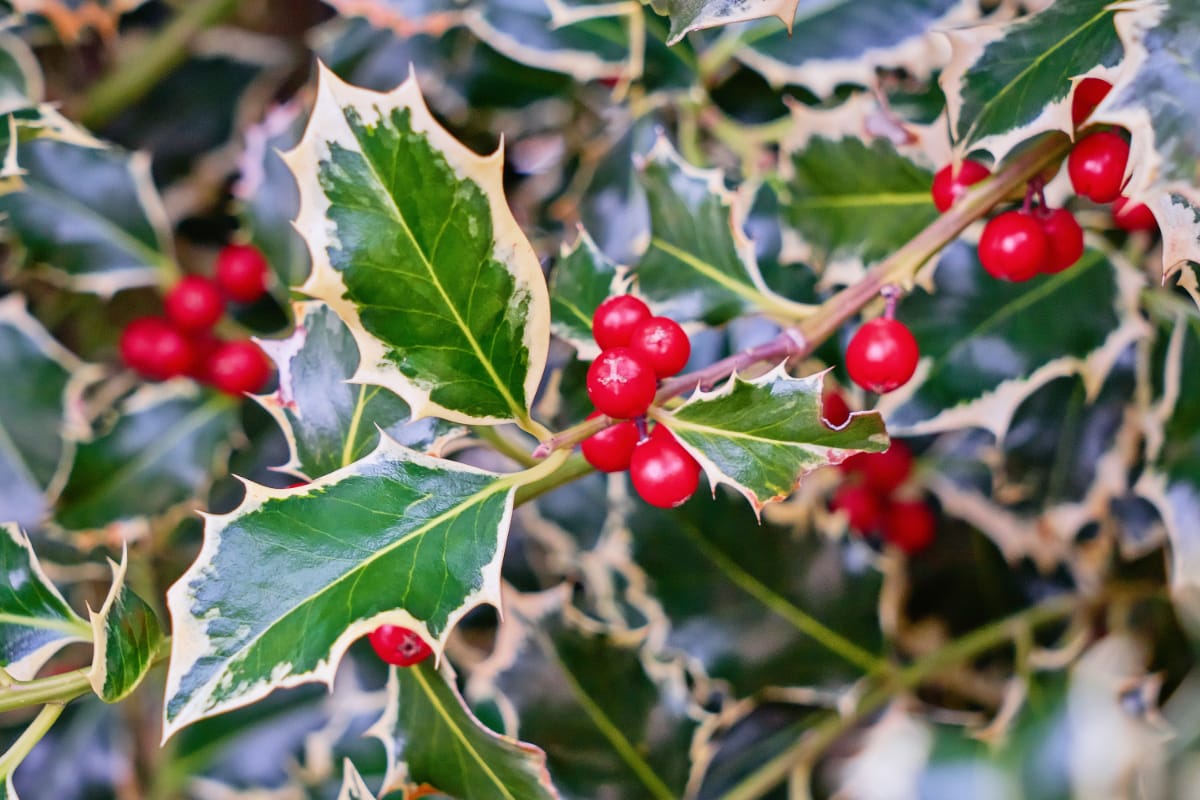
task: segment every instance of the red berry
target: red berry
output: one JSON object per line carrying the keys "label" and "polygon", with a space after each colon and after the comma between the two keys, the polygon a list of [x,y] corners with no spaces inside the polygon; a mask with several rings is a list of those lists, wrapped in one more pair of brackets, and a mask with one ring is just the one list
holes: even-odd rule
{"label": "red berry", "polygon": [[840,486],[831,501],[831,506],[834,511],[840,511],[846,514],[849,527],[859,533],[865,534],[874,530],[878,525],[881,513],[880,500],[867,486],[847,483]]}
{"label": "red berry", "polygon": [[290,489],[302,487],[308,485],[309,481],[297,481],[288,485],[286,488]]}
{"label": "red berry", "polygon": [[368,639],[379,658],[389,664],[402,667],[409,667],[428,659],[434,653],[427,643],[415,632],[402,626],[390,625],[382,625],[368,635]]}
{"label": "red berry", "polygon": [[164,319],[156,317],[143,317],[131,321],[122,332],[119,345],[121,356],[125,364],[145,377],[157,380],[164,380],[186,374],[193,363],[193,350],[187,339]]}
{"label": "red berry", "polygon": [[1072,117],[1073,125],[1077,127],[1088,118],[1113,87],[1110,83],[1100,78],[1088,77],[1076,85],[1072,101]]}
{"label": "red berry", "polygon": [[589,366],[586,382],[587,394],[599,412],[618,419],[629,419],[644,414],[652,402],[656,393],[657,383],[653,369],[639,356],[627,347],[617,347],[603,351]]}
{"label": "red berry", "polygon": [[[612,473],[628,470],[634,450],[640,438],[637,426],[631,420],[612,425],[584,440],[581,445],[582,452],[588,463],[600,472]],[[588,419],[600,416],[600,412],[593,412]]]}
{"label": "red berry", "polygon": [[955,173],[953,164],[946,165],[935,174],[931,189],[934,204],[940,212],[946,211],[966,193],[969,187],[982,181],[992,175],[990,170],[985,164],[967,158],[959,166],[957,173]]}
{"label": "red berry", "polygon": [[1141,203],[1131,203],[1127,197],[1119,197],[1113,202],[1112,210],[1114,223],[1120,228],[1129,232],[1135,232],[1142,231],[1153,232],[1158,230],[1157,221],[1149,207]]}
{"label": "red berry", "polygon": [[1118,198],[1124,183],[1126,166],[1130,151],[1129,144],[1119,134],[1109,131],[1099,131],[1090,134],[1076,142],[1068,158],[1068,171],[1073,188],[1077,194],[1099,203],[1110,203]]}
{"label": "red berry", "polygon": [[913,468],[914,459],[910,449],[902,441],[893,440],[888,450],[880,453],[860,453],[852,456],[841,463],[840,468],[844,473],[860,475],[865,486],[878,495],[887,495],[899,488],[910,476]]}
{"label": "red berry", "polygon": [[840,392],[832,389],[823,393],[822,404],[822,415],[823,421],[828,427],[837,428],[844,424],[849,418],[851,410]]}
{"label": "red berry", "polygon": [[681,326],[672,320],[664,317],[652,317],[636,325],[631,334],[628,346],[647,363],[652,367],[658,378],[665,378],[676,374],[682,370],[690,357],[691,349],[688,336]]}
{"label": "red berry", "polygon": [[166,315],[175,326],[186,331],[199,331],[211,328],[224,315],[224,302],[219,289],[213,281],[201,276],[190,275],[184,277],[166,294],[164,302]]}
{"label": "red berry", "polygon": [[658,424],[648,439],[638,444],[634,451],[630,466],[630,476],[635,490],[644,501],[659,508],[673,508],[687,501],[699,487],[700,465],[675,439],[669,430]]}
{"label": "red berry", "polygon": [[883,512],[882,531],[884,539],[908,554],[913,554],[925,549],[932,543],[936,530],[936,522],[933,512],[924,501],[899,501],[890,504]]}
{"label": "red berry", "polygon": [[1063,208],[1052,210],[1044,216],[1039,216],[1038,220],[1047,243],[1047,254],[1042,266],[1042,271],[1051,274],[1060,272],[1075,264],[1082,256],[1084,249],[1084,241],[1083,230],[1071,212]]}
{"label": "red berry", "polygon": [[978,247],[979,258],[985,270],[995,278],[1015,282],[1028,280],[1039,273],[1047,259],[1049,244],[1038,220],[1033,216],[1021,211],[1010,211],[998,215],[987,223],[981,236]]}
{"label": "red berry", "polygon": [[269,272],[269,266],[262,252],[252,245],[230,244],[223,248],[218,255],[215,268],[215,278],[222,291],[230,298],[238,302],[247,303],[256,301],[265,293]]}
{"label": "red berry", "polygon": [[639,299],[631,295],[617,295],[607,299],[598,306],[593,316],[592,330],[595,340],[602,350],[628,345],[635,327],[652,316],[648,307]]}
{"label": "red berry", "polygon": [[208,359],[206,370],[207,379],[219,390],[235,396],[261,391],[269,379],[272,367],[267,357],[257,345],[247,339],[221,343]]}
{"label": "red berry", "polygon": [[894,319],[876,318],[865,323],[855,332],[846,350],[846,366],[852,380],[866,390],[881,393],[890,392],[906,383],[914,374],[919,358],[919,350],[916,340],[904,324]]}

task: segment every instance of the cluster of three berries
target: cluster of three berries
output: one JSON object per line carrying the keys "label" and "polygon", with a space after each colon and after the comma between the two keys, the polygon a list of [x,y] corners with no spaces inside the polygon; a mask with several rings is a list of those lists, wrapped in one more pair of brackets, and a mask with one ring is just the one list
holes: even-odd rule
{"label": "cluster of three berries", "polygon": [[846,478],[831,500],[831,508],[846,514],[849,529],[860,535],[881,534],[884,540],[909,554],[921,551],[932,543],[937,528],[934,513],[924,501],[898,498],[896,493],[911,477],[914,461],[911,451],[901,441],[894,441],[884,453],[861,453],[845,460],[839,467]]}

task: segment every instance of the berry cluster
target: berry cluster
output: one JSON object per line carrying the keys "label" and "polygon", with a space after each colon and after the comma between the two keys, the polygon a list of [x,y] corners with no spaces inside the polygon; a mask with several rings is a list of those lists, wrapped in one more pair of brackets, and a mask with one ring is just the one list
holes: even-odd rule
{"label": "berry cluster", "polygon": [[269,267],[261,252],[253,246],[233,244],[223,248],[216,261],[215,280],[197,275],[184,276],[164,297],[164,316],[145,316],[129,322],[121,333],[119,347],[123,362],[144,377],[153,380],[165,380],[186,375],[234,396],[261,390],[270,377],[271,365],[260,349],[250,340],[223,341],[212,334],[212,328],[224,316],[226,300],[244,303],[255,302],[265,293]]}
{"label": "berry cluster", "polygon": [[604,415],[624,421],[608,427],[581,443],[584,457],[595,469],[608,473],[629,470],[634,488],[644,501],[659,508],[677,507],[691,497],[699,485],[700,466],[665,427],[658,425],[649,430],[644,416],[656,396],[659,380],[679,373],[687,363],[692,349],[686,332],[671,319],[653,316],[646,304],[631,295],[618,295],[605,300],[593,315],[593,336],[602,351],[589,368],[586,385],[588,395],[596,409],[588,418]]}
{"label": "berry cluster", "polygon": [[389,624],[378,627],[368,635],[369,642],[380,659],[389,664],[402,667],[410,667],[427,659],[433,652],[427,643],[415,632],[405,627]]}

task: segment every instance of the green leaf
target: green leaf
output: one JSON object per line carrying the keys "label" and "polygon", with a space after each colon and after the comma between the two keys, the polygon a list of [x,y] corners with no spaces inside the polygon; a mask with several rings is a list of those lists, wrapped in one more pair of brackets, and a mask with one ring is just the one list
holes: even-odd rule
{"label": "green leaf", "polygon": [[77,411],[80,392],[96,373],[54,340],[35,318],[28,313],[22,295],[14,294],[0,300],[0,374],[21,377],[12,381],[0,394],[0,507],[5,521],[14,521],[29,527],[41,524],[50,508],[47,494],[54,495],[61,487],[74,452],[73,442],[66,436],[81,425]]}
{"label": "green leaf", "polygon": [[819,467],[838,463],[858,450],[881,451],[887,448],[888,442],[882,419],[876,414],[855,414],[843,428],[833,431],[821,421],[823,373],[802,379],[791,378],[781,365],[762,377],[746,381],[736,374],[721,387],[709,393],[700,391],[672,413],[661,412],[655,415],[700,462],[712,485],[726,484],[739,491],[759,512],[766,503],[786,499],[794,490],[804,475]]}
{"label": "green leaf", "polygon": [[695,795],[698,800],[718,800],[725,797],[760,766],[792,747],[807,730],[822,719],[828,710],[819,703],[825,698],[818,696],[811,697],[811,704],[797,704],[792,691],[789,696],[791,701],[772,702],[768,701],[744,702],[722,715],[720,727],[709,733],[703,746],[706,756],[701,787]]}
{"label": "green leaf", "polygon": [[816,136],[791,157],[794,174],[788,183],[784,210],[788,223],[799,233],[808,250],[808,260],[820,266],[842,259],[868,265],[883,259],[913,238],[939,215],[929,193],[933,174],[898,153],[894,145],[886,139],[876,139],[868,145],[861,138],[847,137],[836,141]]}
{"label": "green leaf", "polygon": [[916,77],[923,77],[941,64],[929,56],[937,51],[931,33],[955,23],[959,24],[977,14],[977,4],[955,0],[802,0],[789,30],[770,23],[758,23],[741,34],[742,47],[736,53],[737,58],[764,76],[774,86],[801,85],[821,96],[831,95],[838,84],[871,85],[876,79],[877,70],[903,68]]}
{"label": "green leaf", "polygon": [[336,800],[376,800],[375,796],[366,785],[354,764],[348,759],[344,759],[343,784]]}
{"label": "green leaf", "polygon": [[651,242],[637,267],[636,276],[641,293],[664,314],[680,320],[700,320],[717,325],[744,313],[763,313],[781,320],[795,320],[806,315],[810,308],[775,295],[767,288],[757,266],[752,243],[741,230],[743,212],[734,206],[734,196],[726,190],[720,170],[702,170],[686,164],[661,135],[642,166],[642,181],[648,196],[651,222]]}
{"label": "green leaf", "polygon": [[791,34],[799,0],[651,0],[656,10],[669,15],[672,20],[668,44],[674,44],[693,31],[769,17],[774,17],[784,24],[786,33]]}
{"label": "green leaf", "polygon": [[1113,22],[1126,4],[1109,0],[1058,0],[1036,15],[1021,18],[1014,22],[995,23],[958,31],[948,31],[954,51],[953,59],[941,76],[953,137],[960,152],[987,148],[999,162],[1015,145],[1036,134],[1051,130],[1072,131],[1069,97],[1073,78],[1119,64],[1124,52]]}
{"label": "green leaf", "polygon": [[884,397],[878,406],[893,433],[906,435],[981,426],[1002,438],[1017,406],[1037,388],[1063,375],[1082,375],[1089,399],[1095,396],[1117,357],[1147,330],[1136,311],[1141,277],[1093,248],[1086,251],[1078,263],[1066,271],[1016,284],[990,278],[979,265],[974,247],[960,243],[946,250],[936,272],[934,293],[916,290],[901,303],[898,317],[910,327],[920,346],[922,361],[915,378],[905,389]]}
{"label": "green leaf", "polygon": [[51,276],[75,289],[108,297],[123,289],[155,283],[159,270],[174,270],[168,219],[150,176],[149,154],[128,152],[103,146],[81,131],[22,142],[16,147],[16,162],[20,169],[20,188],[0,195],[0,212],[8,216],[7,224],[20,245],[23,263],[49,268]]}
{"label": "green leaf", "polygon": [[352,87],[322,68],[317,103],[301,144],[285,157],[300,186],[301,208],[296,227],[307,237],[314,269],[301,291],[329,303],[349,326],[363,356],[354,381],[382,385],[403,397],[417,418],[433,415],[457,422],[486,423],[514,420],[529,427],[529,406],[544,368],[550,319],[548,295],[537,257],[512,216],[502,192],[502,151],[481,158],[458,143],[432,118],[412,78],[391,93],[380,94]]}
{"label": "green leaf", "polygon": [[0,666],[18,680],[31,680],[46,662],[62,647],[73,642],[90,641],[91,631],[87,624],[76,615],[43,571],[28,539],[16,523],[0,524],[0,570],[6,578],[0,585]]}
{"label": "green leaf", "polygon": [[577,240],[571,247],[564,246],[552,272],[550,284],[551,322],[552,332],[572,345],[582,359],[594,359],[600,352],[592,335],[592,317],[597,307],[607,298],[624,291],[624,271],[608,259],[584,229],[580,228]]}
{"label": "green leaf", "polygon": [[0,114],[41,102],[44,92],[44,84],[40,67],[32,51],[21,39],[8,32],[0,31]]}
{"label": "green leaf", "polygon": [[55,523],[68,530],[95,530],[117,523],[132,524],[141,517],[162,515],[181,504],[194,500],[211,482],[214,471],[221,471],[238,425],[237,405],[226,396],[201,392],[188,382],[145,387],[126,402],[111,429],[91,440],[79,443],[74,461],[56,509]]}
{"label": "green leaf", "polygon": [[120,564],[109,561],[113,574],[113,582],[108,595],[99,611],[90,613],[94,649],[93,662],[88,677],[95,693],[105,702],[114,703],[123,699],[133,692],[151,668],[164,636],[160,623],[153,609],[127,586],[125,581],[128,554],[124,551]]}
{"label": "green leaf", "polygon": [[426,784],[460,800],[553,800],[559,796],[550,781],[545,754],[536,747],[490,731],[474,717],[457,690],[455,674],[445,660],[440,671],[428,660],[414,667],[390,670],[388,685],[388,699],[384,714],[371,730],[383,743],[395,768],[383,784],[391,791],[401,787],[406,794]]}
{"label": "green leaf", "polygon": [[466,691],[473,704],[497,705],[503,712],[506,732],[543,747],[556,784],[566,797],[593,798],[605,796],[675,800],[684,795],[690,769],[689,748],[699,726],[689,715],[687,692],[678,665],[655,661],[628,641],[586,629],[572,615],[563,586],[539,595],[506,595],[505,614],[494,655],[474,669]]}
{"label": "green leaf", "polygon": [[379,386],[348,383],[358,366],[358,352],[348,328],[326,304],[314,301],[294,304],[295,332],[286,340],[262,340],[263,349],[276,362],[280,387],[272,394],[256,398],[278,422],[289,444],[290,459],[281,469],[312,479],[349,465],[371,452],[377,446],[380,431],[402,444],[420,450],[432,450],[440,438],[454,434],[455,427],[436,418],[412,422],[407,405],[392,392]]}
{"label": "green leaf", "polygon": [[206,519],[204,547],[194,563],[167,594],[174,635],[168,679],[164,729],[167,736],[190,722],[251,703],[279,687],[318,681],[329,683],[349,643],[383,623],[398,623],[420,633],[440,654],[450,630],[467,611],[483,603],[498,605],[500,564],[508,531],[516,479],[421,455],[383,437],[377,449],[362,460],[299,488],[275,491],[249,483],[245,500],[234,512]]}

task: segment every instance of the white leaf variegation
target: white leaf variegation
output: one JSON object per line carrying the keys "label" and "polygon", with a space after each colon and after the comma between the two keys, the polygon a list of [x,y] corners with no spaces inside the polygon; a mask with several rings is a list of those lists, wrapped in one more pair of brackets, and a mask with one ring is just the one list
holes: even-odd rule
{"label": "white leaf variegation", "polygon": [[126,586],[126,573],[128,565],[128,552],[125,548],[120,563],[108,561],[113,573],[113,582],[101,609],[90,613],[94,647],[92,664],[88,676],[94,692],[106,702],[112,703],[123,699],[135,690],[151,667],[163,638],[163,632],[153,609]]}
{"label": "white leaf variegation", "polygon": [[343,781],[337,800],[376,800],[375,796],[367,786],[354,764],[348,758],[344,760]]}

